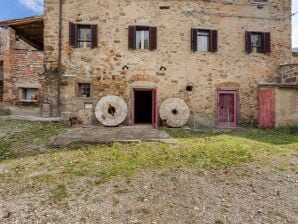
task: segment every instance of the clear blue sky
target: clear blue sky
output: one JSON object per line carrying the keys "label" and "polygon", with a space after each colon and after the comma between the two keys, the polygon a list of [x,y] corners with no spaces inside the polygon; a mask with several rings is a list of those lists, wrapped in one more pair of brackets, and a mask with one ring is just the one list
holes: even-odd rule
{"label": "clear blue sky", "polygon": [[[0,0],[0,21],[17,18],[25,17],[35,15],[41,15],[43,10],[42,8],[43,6],[43,0]],[[298,47],[298,14],[296,14],[293,18],[293,47]],[[298,10],[298,0],[292,0],[293,4],[293,12],[297,12]]]}

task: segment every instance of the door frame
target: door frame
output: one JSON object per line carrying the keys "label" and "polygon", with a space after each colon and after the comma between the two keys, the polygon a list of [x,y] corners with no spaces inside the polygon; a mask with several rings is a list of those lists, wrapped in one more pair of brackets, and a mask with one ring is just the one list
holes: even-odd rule
{"label": "door frame", "polygon": [[158,95],[157,88],[133,88],[132,106],[132,125],[134,125],[136,124],[135,119],[135,96],[136,92],[151,92],[152,96],[152,113],[151,111],[152,117],[152,125],[154,128],[158,128],[159,124],[158,113]]}
{"label": "door frame", "polygon": [[[238,119],[237,108],[238,104],[237,99],[237,95],[238,91],[236,90],[217,90],[217,102],[216,106],[217,116],[217,125],[220,126],[232,126],[236,127],[237,125],[237,117]],[[225,122],[220,122],[219,113],[220,112],[219,109],[220,109],[219,106],[220,95],[223,94],[228,94],[233,94],[234,100],[234,121],[229,123]]]}

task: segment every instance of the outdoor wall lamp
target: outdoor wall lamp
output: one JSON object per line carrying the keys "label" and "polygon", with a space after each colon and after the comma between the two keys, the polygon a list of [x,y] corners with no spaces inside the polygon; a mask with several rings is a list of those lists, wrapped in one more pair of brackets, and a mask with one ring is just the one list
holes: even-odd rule
{"label": "outdoor wall lamp", "polygon": [[122,67],[123,72],[124,71],[126,71],[130,68],[126,65]]}
{"label": "outdoor wall lamp", "polygon": [[160,67],[160,71],[166,71],[168,69],[166,67],[162,66]]}

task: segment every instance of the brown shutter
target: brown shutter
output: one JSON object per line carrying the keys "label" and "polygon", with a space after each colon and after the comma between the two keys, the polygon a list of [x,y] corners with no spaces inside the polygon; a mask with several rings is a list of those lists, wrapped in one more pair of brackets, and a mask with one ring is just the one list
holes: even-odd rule
{"label": "brown shutter", "polygon": [[77,25],[73,23],[70,22],[69,25],[69,42],[70,46],[75,47],[77,47]]}
{"label": "brown shutter", "polygon": [[263,53],[270,53],[271,51],[271,36],[269,32],[265,33],[263,33],[263,39],[262,43]]}
{"label": "brown shutter", "polygon": [[136,49],[136,26],[129,26],[128,31],[128,48],[131,49]]}
{"label": "brown shutter", "polygon": [[91,25],[92,38],[91,47],[91,48],[95,48],[98,47],[98,25]]}
{"label": "brown shutter", "polygon": [[192,27],[191,32],[191,50],[195,52],[197,51],[197,39],[198,31],[197,29],[193,29]]}
{"label": "brown shutter", "polygon": [[252,48],[251,43],[252,45],[251,40],[251,32],[246,31],[245,35],[246,45],[246,51],[248,54],[252,52]]}
{"label": "brown shutter", "polygon": [[150,27],[149,30],[150,35],[149,38],[150,43],[149,46],[149,50],[153,50],[157,49],[157,27]]}
{"label": "brown shutter", "polygon": [[216,30],[211,30],[210,33],[211,41],[210,39],[211,44],[210,51],[213,52],[217,52],[218,50],[218,31]]}
{"label": "brown shutter", "polygon": [[195,52],[196,51],[198,50],[198,30],[196,29],[191,29],[191,50]]}

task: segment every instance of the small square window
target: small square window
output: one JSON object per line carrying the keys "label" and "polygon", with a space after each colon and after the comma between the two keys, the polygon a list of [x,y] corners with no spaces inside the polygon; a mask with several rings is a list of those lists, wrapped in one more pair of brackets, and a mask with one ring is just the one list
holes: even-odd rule
{"label": "small square window", "polygon": [[262,53],[262,33],[252,33],[251,36],[251,43],[252,51],[258,53]]}
{"label": "small square window", "polygon": [[29,101],[27,102],[37,101],[38,99],[38,89],[36,88],[21,88],[20,91],[20,101]]}
{"label": "small square window", "polygon": [[145,29],[143,28],[141,29],[137,29],[136,34],[136,49],[149,49],[149,29]]}
{"label": "small square window", "polygon": [[91,97],[91,84],[89,83],[79,83],[78,86],[78,97],[89,97],[87,98]]}
{"label": "small square window", "polygon": [[80,25],[76,28],[78,29],[77,36],[78,34],[77,41],[78,41],[77,46],[80,48],[89,48],[91,47],[92,39],[92,35],[91,26],[87,25]]}
{"label": "small square window", "polygon": [[208,31],[198,30],[197,37],[197,51],[202,52],[206,52],[210,51],[210,31]]}

